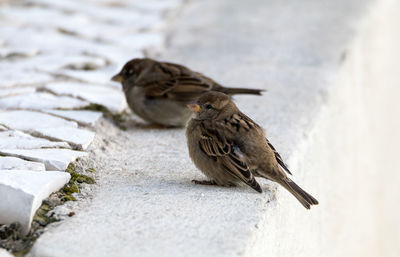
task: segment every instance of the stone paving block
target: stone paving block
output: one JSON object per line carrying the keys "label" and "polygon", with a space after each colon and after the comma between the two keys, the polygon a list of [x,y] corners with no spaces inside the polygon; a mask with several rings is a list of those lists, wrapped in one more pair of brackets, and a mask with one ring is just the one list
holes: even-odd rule
{"label": "stone paving block", "polygon": [[18,85],[29,85],[42,83],[47,82],[53,79],[54,78],[50,75],[30,70],[25,70],[21,71],[20,69],[14,70],[16,69],[5,69],[1,68],[0,71],[1,80],[0,83],[0,88],[8,87],[12,87]]}
{"label": "stone paving block", "polygon": [[21,130],[25,132],[34,132],[37,128],[66,127],[76,127],[78,126],[76,122],[68,121],[64,119],[50,115],[32,111],[16,110],[14,111],[4,111],[0,112],[0,124],[4,125],[9,128],[14,129]]}
{"label": "stone paving block", "polygon": [[2,156],[4,157],[0,157],[0,170],[22,170],[41,171],[45,171],[45,167],[43,163],[37,162],[28,161],[15,157],[6,157]]}
{"label": "stone paving block", "polygon": [[61,69],[79,70],[88,71],[98,69],[108,65],[108,61],[102,57],[97,57],[85,55],[83,52],[75,54],[67,55],[62,52],[56,53],[44,54],[37,56],[34,58],[25,59],[21,65],[28,68],[34,67],[38,70],[48,72],[55,72]]}
{"label": "stone paving block", "polygon": [[44,88],[56,94],[61,95],[67,95],[75,97],[79,97],[84,99],[92,103],[100,104],[104,106],[113,112],[121,112],[127,107],[124,94],[121,90],[117,90],[112,87],[103,86],[95,85],[89,85],[81,83],[73,82],[60,82],[58,83],[49,83],[44,86]]}
{"label": "stone paving block", "polygon": [[[70,33],[71,35],[75,35],[79,37],[91,39],[104,39],[104,37],[109,37],[117,34],[121,35],[124,33],[133,33],[137,31],[136,24],[133,26],[117,26],[107,21],[103,22],[101,21],[94,23],[91,17],[82,12],[66,13],[61,10],[46,8],[35,8],[35,7],[28,9],[25,7],[17,7],[4,7],[0,10],[0,14],[14,21],[27,26],[44,27],[51,27],[63,33]],[[34,11],[38,18],[33,19],[25,13],[28,11]],[[144,27],[146,24],[143,20],[140,27]],[[48,24],[48,20],[52,20],[52,23]],[[102,33],[105,31],[109,33]]]}
{"label": "stone paving block", "polygon": [[[106,84],[110,84],[110,78],[114,75],[116,75],[111,71],[108,70],[110,69],[101,69],[88,71],[82,70],[62,69],[55,71],[55,74],[63,75],[66,76],[86,82],[103,85]],[[115,70],[114,68],[113,71]]]}
{"label": "stone paving block", "polygon": [[43,200],[49,196],[52,193],[58,190],[68,182],[70,178],[70,174],[66,172],[52,171],[47,171],[43,172],[39,171],[21,170],[0,170],[0,224],[9,224],[13,222],[19,222],[22,226],[22,233],[27,234],[30,228],[31,222],[36,211],[40,206]]}
{"label": "stone paving block", "polygon": [[152,0],[148,1],[137,1],[129,3],[131,6],[140,9],[144,9],[148,11],[165,11],[165,9],[175,8],[182,4],[182,0],[165,0],[163,1]]}
{"label": "stone paving block", "polygon": [[91,111],[81,110],[77,111],[73,110],[47,110],[44,112],[51,114],[61,117],[65,118],[66,119],[75,121],[82,125],[85,125],[94,126],[95,124],[99,119],[102,115],[102,113],[101,112]]}
{"label": "stone paving block", "polygon": [[43,92],[36,92],[34,93],[24,94],[5,97],[0,100],[0,108],[5,109],[22,109],[39,110],[61,108],[66,109],[81,108],[89,105],[88,102],[67,96],[56,96],[52,94]]}
{"label": "stone paving block", "polygon": [[[154,33],[139,33],[128,35],[130,34],[120,35],[119,37],[115,38],[110,38],[114,43],[126,48],[135,48],[139,49],[152,48],[162,48],[164,39],[162,34],[152,32]],[[127,62],[130,58],[128,55],[126,59]]]}
{"label": "stone paving block", "polygon": [[66,2],[62,1],[36,0],[35,3],[40,3],[52,6],[53,8],[57,8],[59,10],[75,12],[76,10],[80,10],[81,13],[89,17],[93,21],[104,23],[108,23],[113,24],[120,26],[124,25],[133,27],[138,30],[151,27],[156,24],[160,23],[162,18],[162,13],[143,12],[139,9],[114,6],[111,8],[108,6],[103,6],[96,4],[93,2],[71,1]]}
{"label": "stone paving block", "polygon": [[24,133],[20,131],[10,130],[0,132],[0,149],[27,149],[50,148],[70,148],[69,144],[65,142],[55,142],[42,138],[34,137],[28,134]]}
{"label": "stone paving block", "polygon": [[[22,94],[33,93],[37,90],[36,89],[35,87],[15,87],[11,88],[2,88],[0,91],[0,97],[16,95]],[[1,103],[3,101],[1,100],[0,100]]]}
{"label": "stone paving block", "polygon": [[32,161],[44,163],[47,170],[56,170],[63,171],[67,168],[68,164],[74,160],[79,157],[84,157],[89,154],[85,152],[71,150],[67,149],[35,149],[31,150],[9,149],[0,149],[0,153],[4,155],[17,157]]}
{"label": "stone paving block", "polygon": [[6,250],[1,248],[0,249],[0,257],[14,257],[14,255],[13,255]]}
{"label": "stone paving block", "polygon": [[53,127],[49,128],[37,128],[34,133],[39,136],[48,138],[52,140],[58,140],[67,142],[73,146],[80,150],[85,150],[94,139],[95,133],[91,131],[84,129],[77,128],[71,127]]}
{"label": "stone paving block", "polygon": [[[64,56],[82,54],[91,49],[103,49],[108,46],[101,42],[96,42],[69,35],[68,33],[61,33],[53,28],[45,28],[25,27],[17,28],[4,26],[0,28],[0,35],[2,35],[4,40],[7,45],[12,45],[21,49],[28,48],[35,48],[40,49],[42,55],[53,54],[51,55],[64,54]],[[40,60],[43,56],[39,55],[31,59],[36,59]],[[26,38],[29,38],[29,45],[26,44]],[[27,63],[31,63],[31,60],[25,59]],[[45,61],[38,64],[46,65]],[[50,38],[53,40],[44,40],[44,38]],[[56,59],[52,63],[56,64]],[[62,50],[60,47],[62,45]]]}
{"label": "stone paving block", "polygon": [[12,47],[7,47],[3,48],[0,48],[0,59],[10,59],[23,58],[27,58],[35,56],[39,54],[41,52],[37,49],[33,48],[21,48],[23,49]]}

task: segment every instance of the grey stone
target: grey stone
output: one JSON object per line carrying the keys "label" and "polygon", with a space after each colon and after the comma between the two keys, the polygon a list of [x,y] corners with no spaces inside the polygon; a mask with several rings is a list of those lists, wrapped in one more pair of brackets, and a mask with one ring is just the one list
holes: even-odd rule
{"label": "grey stone", "polygon": [[13,255],[6,250],[1,248],[0,249],[0,257],[12,257],[15,255]]}
{"label": "grey stone", "polygon": [[53,79],[51,75],[36,72],[36,71],[29,70],[25,70],[21,71],[20,69],[16,70],[11,68],[1,68],[0,74],[2,78],[0,82],[0,88],[15,87],[13,86],[22,85],[27,85],[38,84],[50,81]]}
{"label": "grey stone", "polygon": [[67,142],[76,148],[80,150],[84,150],[87,148],[94,138],[95,134],[94,132],[84,129],[77,128],[71,127],[51,127],[49,128],[37,128],[34,133],[39,136],[48,138],[52,140],[56,140],[63,141]]}
{"label": "grey stone", "polygon": [[106,107],[113,112],[120,112],[127,107],[124,95],[121,90],[117,90],[112,87],[96,85],[89,85],[81,83],[65,82],[61,82],[59,83],[50,83],[45,85],[44,88],[56,94],[61,95],[65,95],[83,98],[84,99],[90,102],[102,105]]}
{"label": "grey stone", "polygon": [[26,161],[22,159],[14,157],[6,157],[2,156],[4,157],[0,157],[0,170],[20,170],[41,171],[45,171],[45,167],[43,163],[38,162]]}
{"label": "grey stone", "polygon": [[17,157],[45,164],[46,170],[55,170],[64,171],[67,167],[69,163],[75,160],[79,157],[83,157],[89,155],[84,152],[71,150],[67,149],[35,149],[31,150],[9,149],[0,149],[0,153],[4,155]]}
{"label": "grey stone", "polygon": [[21,94],[32,93],[36,91],[36,88],[34,87],[14,87],[10,88],[2,88],[0,91],[0,97],[8,96],[13,95],[17,95]]}
{"label": "grey stone", "polygon": [[89,105],[89,103],[78,99],[66,96],[56,96],[52,94],[41,92],[37,92],[33,93],[11,96],[5,97],[1,99],[0,104],[0,108],[5,109],[26,109],[35,110],[54,109],[59,108],[68,109],[79,108],[84,107]]}
{"label": "grey stone", "polygon": [[5,112],[0,112],[0,124],[3,124],[12,129],[21,130],[36,136],[47,138],[54,141],[64,141],[69,143],[79,149],[85,149],[90,144],[94,137],[94,132],[83,129],[77,128],[77,123],[75,122],[69,121],[47,114],[29,111],[7,111]]}
{"label": "grey stone", "polygon": [[0,149],[27,149],[50,148],[71,148],[68,144],[64,142],[55,142],[42,138],[34,137],[28,134],[24,133],[20,131],[10,130],[0,132]]}
{"label": "grey stone", "polygon": [[70,178],[70,174],[66,172],[52,171],[47,171],[43,172],[39,171],[21,170],[0,170],[0,198],[2,199],[0,202],[0,224],[10,224],[14,222],[19,222],[22,227],[22,233],[24,234],[28,233],[31,225],[31,222],[36,211],[40,206],[43,200],[49,196],[53,192],[57,191],[67,183]]}
{"label": "grey stone", "polygon": [[47,110],[46,113],[52,114],[66,119],[75,121],[82,125],[87,125],[94,126],[95,124],[99,119],[102,115],[102,113],[101,112],[89,111],[81,110],[77,111],[71,110]]}

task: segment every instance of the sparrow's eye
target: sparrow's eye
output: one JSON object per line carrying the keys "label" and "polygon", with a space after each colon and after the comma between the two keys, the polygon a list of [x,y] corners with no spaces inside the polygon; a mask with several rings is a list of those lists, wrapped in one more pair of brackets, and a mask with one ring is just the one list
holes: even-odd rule
{"label": "sparrow's eye", "polygon": [[212,109],[212,105],[210,104],[205,104],[204,107],[206,109]]}
{"label": "sparrow's eye", "polygon": [[129,75],[133,73],[133,70],[131,69],[129,69],[128,72]]}

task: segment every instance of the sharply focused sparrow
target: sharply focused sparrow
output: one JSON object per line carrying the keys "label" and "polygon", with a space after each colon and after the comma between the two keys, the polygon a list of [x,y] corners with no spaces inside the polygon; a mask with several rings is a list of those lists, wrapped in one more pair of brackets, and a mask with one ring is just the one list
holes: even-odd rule
{"label": "sharply focused sparrow", "polygon": [[138,58],[127,62],[118,74],[112,77],[112,81],[121,82],[123,87],[127,102],[130,107],[135,113],[148,122],[169,126],[184,127],[191,116],[190,110],[186,108],[186,104],[197,99],[203,94],[210,91],[219,91],[230,95],[239,94],[249,94],[260,95],[263,90],[242,88],[230,88],[224,87],[207,77],[184,66],[172,63],[164,62],[160,62],[147,58],[140,59]]}
{"label": "sharply focused sparrow", "polygon": [[310,209],[310,205],[317,205],[318,201],[313,197],[302,189],[285,174],[285,171],[291,174],[279,154],[272,145],[266,138],[262,128],[240,111],[228,95],[218,92],[210,92],[202,95],[197,101],[187,105],[195,114],[193,118],[188,122],[186,132],[188,146],[190,156],[194,163],[211,181],[193,181],[199,184],[230,186],[242,183],[246,184],[258,192],[263,192],[255,177],[262,177],[277,182],[285,188],[298,199],[305,208]]}

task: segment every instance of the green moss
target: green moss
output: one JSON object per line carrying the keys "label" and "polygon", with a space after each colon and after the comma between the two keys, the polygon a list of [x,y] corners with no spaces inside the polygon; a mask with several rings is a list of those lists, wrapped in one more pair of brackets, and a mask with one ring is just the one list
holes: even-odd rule
{"label": "green moss", "polygon": [[72,183],[69,183],[62,188],[62,191],[67,194],[69,195],[73,193],[79,193],[80,191],[79,187],[74,182],[70,182]]}
{"label": "green moss", "polygon": [[22,257],[26,255],[30,250],[30,248],[26,249],[24,249],[24,250],[12,252],[12,254],[16,257]]}
{"label": "green moss", "polygon": [[82,68],[82,70],[87,70],[85,71],[91,70],[95,70],[99,68],[99,66],[92,63],[85,63]]}
{"label": "green moss", "polygon": [[85,183],[89,184],[93,184],[95,183],[94,179],[86,175],[83,175],[75,172],[71,174],[71,182]]}
{"label": "green moss", "polygon": [[84,175],[79,175],[79,176],[76,181],[79,183],[95,184],[93,183],[95,182],[94,179],[88,176]]}
{"label": "green moss", "polygon": [[43,203],[40,209],[46,211],[50,211],[51,209],[51,208],[48,204],[44,203]]}
{"label": "green moss", "polygon": [[96,170],[93,168],[89,168],[85,170],[86,172],[95,173],[96,173]]}
{"label": "green moss", "polygon": [[80,110],[84,110],[97,111],[102,112],[104,114],[109,114],[110,112],[107,108],[102,105],[91,103],[91,104],[85,107],[81,108],[80,109]]}
{"label": "green moss", "polygon": [[71,174],[75,172],[76,168],[74,164],[72,163],[70,163],[65,171]]}
{"label": "green moss", "polygon": [[54,216],[48,214],[54,207],[55,206],[52,207],[48,204],[45,202],[43,202],[41,206],[36,212],[34,217],[33,218],[32,226],[35,228],[36,227],[38,227],[38,225],[43,227],[53,222],[58,221],[58,220],[53,217]]}
{"label": "green moss", "polygon": [[31,229],[27,235],[21,235],[21,225],[18,223],[13,223],[7,226],[3,225],[0,225],[0,248],[4,248],[11,252],[15,256],[25,256],[30,250],[36,240],[43,232],[44,227],[51,223],[58,221],[50,211],[57,205],[57,203],[50,201],[45,200],[40,207],[36,212],[32,220]]}
{"label": "green moss", "polygon": [[62,201],[66,202],[67,201],[76,201],[76,198],[74,196],[70,195],[66,195],[62,197]]}

